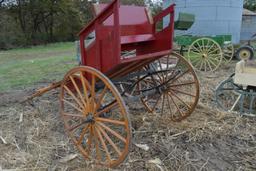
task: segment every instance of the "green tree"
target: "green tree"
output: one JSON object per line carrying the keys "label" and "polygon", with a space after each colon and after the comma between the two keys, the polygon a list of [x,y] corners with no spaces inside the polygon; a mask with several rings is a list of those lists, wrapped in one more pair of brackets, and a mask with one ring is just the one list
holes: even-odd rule
{"label": "green tree", "polygon": [[256,11],[256,1],[254,0],[244,0],[244,8],[248,9],[252,11]]}

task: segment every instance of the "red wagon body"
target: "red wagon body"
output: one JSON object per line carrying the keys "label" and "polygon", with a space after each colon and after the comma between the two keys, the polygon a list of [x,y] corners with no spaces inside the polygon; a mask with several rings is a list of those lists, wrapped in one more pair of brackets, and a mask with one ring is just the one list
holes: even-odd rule
{"label": "red wagon body", "polygon": [[[80,46],[82,59],[81,60],[82,65],[90,66],[99,70],[110,78],[119,77],[136,70],[160,57],[170,53],[172,47],[172,43],[174,28],[174,5],[169,7],[153,18],[145,7],[129,6],[124,6],[120,5],[118,0],[114,0],[111,4],[100,4],[94,6],[95,15],[96,15],[95,19],[80,32]],[[158,23],[165,17],[170,20],[169,25],[160,31],[156,29]],[[88,43],[88,38],[93,35],[95,37]]]}

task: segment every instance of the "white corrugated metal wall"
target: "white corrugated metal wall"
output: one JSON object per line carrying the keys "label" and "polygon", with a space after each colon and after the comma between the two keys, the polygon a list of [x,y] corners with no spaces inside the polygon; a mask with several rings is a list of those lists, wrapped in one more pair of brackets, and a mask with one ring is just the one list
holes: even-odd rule
{"label": "white corrugated metal wall", "polygon": [[250,40],[252,35],[256,34],[256,15],[247,15],[249,16],[244,15],[242,21],[241,36],[241,40]]}
{"label": "white corrugated metal wall", "polygon": [[[243,0],[164,0],[164,8],[173,3],[177,4],[176,5],[175,12],[177,20],[178,12],[185,12],[195,14],[196,20],[193,26],[186,32],[189,34],[203,36],[207,36],[227,34],[231,34],[233,43],[239,43],[240,39],[241,25],[242,18]],[[176,31],[176,34],[182,34],[178,31]],[[165,24],[168,21],[164,21]]]}

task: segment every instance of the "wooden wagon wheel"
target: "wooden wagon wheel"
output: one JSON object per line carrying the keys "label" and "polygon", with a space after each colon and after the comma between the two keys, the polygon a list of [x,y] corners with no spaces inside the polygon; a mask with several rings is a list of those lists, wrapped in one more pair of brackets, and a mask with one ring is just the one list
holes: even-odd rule
{"label": "wooden wagon wheel", "polygon": [[223,61],[226,65],[228,63],[233,59],[234,53],[235,52],[233,44],[231,42],[229,43],[224,45],[222,49],[223,53]]}
{"label": "wooden wagon wheel", "polygon": [[61,86],[60,105],[60,113],[64,121],[65,130],[84,157],[90,160],[94,163],[106,166],[107,167],[116,167],[125,159],[129,151],[129,149],[131,134],[128,114],[124,103],[120,95],[115,87],[108,78],[98,71],[90,67],[76,67],[68,72],[65,76]]}
{"label": "wooden wagon wheel", "polygon": [[195,73],[192,66],[182,56],[174,52],[169,55],[163,57],[159,59],[153,63],[143,69],[151,72],[147,75],[143,76],[136,80],[136,85],[129,91],[134,95],[138,95],[142,96],[141,100],[144,105],[149,112],[159,113],[160,115],[168,120],[169,118],[173,121],[180,121],[184,119],[190,115],[194,110],[198,102],[199,96],[199,82]]}
{"label": "wooden wagon wheel", "polygon": [[188,52],[188,58],[190,62],[194,67],[196,69],[199,71],[209,72],[210,71],[215,71],[220,65],[222,61],[223,57],[222,49],[218,43],[212,39],[208,38],[200,38],[196,40],[190,45]]}

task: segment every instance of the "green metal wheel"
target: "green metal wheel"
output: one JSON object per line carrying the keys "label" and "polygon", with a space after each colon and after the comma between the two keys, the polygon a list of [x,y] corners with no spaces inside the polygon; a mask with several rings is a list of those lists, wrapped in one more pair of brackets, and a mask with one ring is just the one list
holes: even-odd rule
{"label": "green metal wheel", "polygon": [[210,72],[215,71],[220,65],[223,59],[223,54],[222,50],[220,46],[217,42],[212,39],[208,38],[200,38],[196,40],[190,45],[188,52],[188,59],[195,69],[199,71]]}
{"label": "green metal wheel", "polygon": [[223,48],[222,46],[223,56],[223,62],[226,64],[230,62],[233,58],[234,54],[234,47],[232,43],[230,42],[231,43],[224,44]]}

